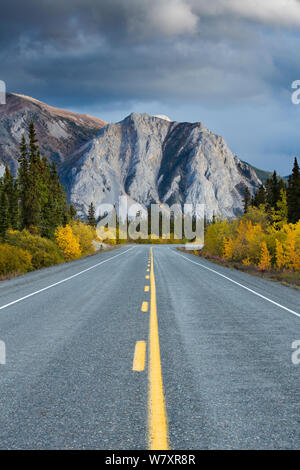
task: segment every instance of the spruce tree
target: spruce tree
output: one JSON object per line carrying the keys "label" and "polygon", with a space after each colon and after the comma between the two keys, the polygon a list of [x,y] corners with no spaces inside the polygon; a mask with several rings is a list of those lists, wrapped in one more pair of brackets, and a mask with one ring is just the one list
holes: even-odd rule
{"label": "spruce tree", "polygon": [[20,224],[21,228],[26,227],[27,223],[26,219],[27,201],[29,186],[29,176],[28,171],[29,167],[28,154],[28,150],[26,142],[25,136],[23,135],[20,146],[20,155],[18,159],[19,165],[17,183],[20,205]]}
{"label": "spruce tree", "polygon": [[244,193],[244,213],[245,215],[248,211],[249,207],[251,203],[251,195],[249,190],[248,187],[246,187]]}
{"label": "spruce tree", "polygon": [[70,219],[73,220],[75,219],[77,212],[77,211],[74,205],[71,204],[69,207]]}
{"label": "spruce tree", "polygon": [[8,228],[17,229],[19,225],[18,216],[18,197],[16,184],[14,182],[13,176],[9,169],[8,165],[6,165],[5,171],[3,179],[3,193],[4,191],[6,201],[8,214],[7,219]]}
{"label": "spruce tree", "polygon": [[29,157],[28,180],[28,191],[26,200],[25,215],[25,225],[27,228],[33,226],[40,228],[41,219],[42,213],[41,215],[42,202],[41,198],[42,194],[42,165],[39,148],[38,149],[36,134],[33,122],[31,122],[29,129]]}
{"label": "spruce tree", "polygon": [[88,224],[93,227],[97,227],[96,226],[95,209],[93,204],[92,201],[89,207],[88,214]]}
{"label": "spruce tree", "polygon": [[300,218],[300,171],[298,163],[297,158],[294,159],[294,165],[291,177],[289,179],[287,195],[288,205],[288,219],[290,223],[296,223]]}
{"label": "spruce tree", "polygon": [[253,200],[253,204],[255,207],[259,207],[261,205],[266,203],[266,191],[264,186],[262,185],[261,185],[255,195]]}

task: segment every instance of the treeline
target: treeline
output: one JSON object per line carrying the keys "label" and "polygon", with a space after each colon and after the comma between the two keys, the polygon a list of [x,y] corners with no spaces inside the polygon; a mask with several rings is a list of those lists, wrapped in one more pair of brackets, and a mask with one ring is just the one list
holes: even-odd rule
{"label": "treeline", "polygon": [[95,213],[93,205],[90,205],[87,223],[83,223],[75,218],[76,212],[74,206],[67,204],[64,189],[59,180],[55,164],[49,164],[46,158],[42,158],[40,152],[33,123],[31,122],[27,139],[23,136],[20,147],[19,166],[17,178],[15,180],[7,165],[3,176],[0,180],[0,277],[4,279],[15,275],[69,261],[94,253],[100,246],[100,241],[97,236],[95,228]]}
{"label": "treeline", "polygon": [[46,158],[42,158],[40,152],[33,122],[31,122],[27,139],[23,136],[20,147],[20,151],[18,175],[15,181],[7,165],[4,174],[0,181],[0,235],[3,240],[8,229],[19,230],[27,229],[48,238],[53,239],[56,228],[61,225],[65,225],[77,215],[74,206],[67,204],[65,193],[63,188],[59,180],[55,164],[49,164]]}
{"label": "treeline", "polygon": [[244,213],[248,213],[249,207],[259,207],[263,205],[266,211],[270,215],[271,219],[275,212],[279,212],[278,217],[282,219],[285,217],[288,223],[296,223],[300,218],[300,170],[297,158],[295,158],[292,172],[286,185],[283,179],[278,177],[276,171],[273,172],[272,178],[268,179],[265,185],[261,185],[257,192],[252,198],[248,189],[245,190],[244,203]]}
{"label": "treeline", "polygon": [[252,199],[248,190],[245,194],[244,205],[244,215],[237,219],[227,220],[218,217],[206,227],[205,238],[205,245],[201,253],[203,255],[221,262],[232,262],[236,268],[246,267],[250,270],[254,268],[261,272],[274,272],[275,278],[286,281],[291,280],[299,284],[300,258],[300,173],[297,159],[295,159],[293,171],[287,184],[274,172],[272,178],[259,188]]}

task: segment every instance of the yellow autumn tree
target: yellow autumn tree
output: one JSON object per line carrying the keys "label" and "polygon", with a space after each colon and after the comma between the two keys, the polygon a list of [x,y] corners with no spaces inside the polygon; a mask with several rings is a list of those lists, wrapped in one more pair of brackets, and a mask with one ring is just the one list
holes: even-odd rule
{"label": "yellow autumn tree", "polygon": [[275,251],[276,265],[277,269],[279,270],[284,267],[285,267],[286,259],[285,253],[284,250],[283,245],[277,238],[276,241],[276,247]]}
{"label": "yellow autumn tree", "polygon": [[232,239],[224,237],[223,247],[224,245],[223,252],[223,258],[227,260],[231,260],[233,255],[233,251],[234,247]]}
{"label": "yellow autumn tree", "polygon": [[65,227],[59,226],[55,233],[55,239],[56,243],[64,255],[65,261],[69,261],[80,258],[81,254],[80,245],[78,239],[74,234],[71,227],[67,224]]}
{"label": "yellow autumn tree", "polygon": [[300,269],[300,256],[298,251],[296,251],[296,243],[295,224],[293,227],[290,223],[287,233],[286,243],[285,245],[286,261],[288,269],[292,271],[299,271]]}
{"label": "yellow autumn tree", "polygon": [[77,239],[79,243],[80,249],[82,256],[89,255],[95,253],[98,239],[95,228],[89,225],[85,224],[78,220],[71,222],[71,228],[73,233]]}
{"label": "yellow autumn tree", "polygon": [[265,241],[261,243],[261,251],[260,260],[258,265],[258,269],[261,271],[269,271],[271,268],[271,257],[266,243]]}

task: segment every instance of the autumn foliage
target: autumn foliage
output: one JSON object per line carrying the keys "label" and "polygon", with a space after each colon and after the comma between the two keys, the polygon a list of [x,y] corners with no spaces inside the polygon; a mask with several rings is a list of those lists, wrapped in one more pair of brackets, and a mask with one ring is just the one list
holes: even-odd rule
{"label": "autumn foliage", "polygon": [[55,240],[57,245],[62,252],[66,261],[71,261],[77,259],[81,257],[81,252],[80,245],[78,237],[74,234],[70,225],[66,225],[65,227],[61,226],[56,229],[55,234]]}
{"label": "autumn foliage", "polygon": [[27,251],[17,247],[6,244],[0,244],[0,271],[1,275],[5,275],[13,273],[16,274],[22,274],[32,270],[31,258],[32,260],[31,254]]}
{"label": "autumn foliage", "polygon": [[205,245],[202,253],[208,255],[218,257],[228,261],[233,261],[242,263],[247,266],[252,265],[256,266],[260,271],[268,271],[272,269],[280,271],[300,271],[300,221],[294,224],[288,223],[285,219],[280,223],[270,220],[269,216],[262,205],[260,208],[250,208],[247,213],[239,219],[230,220],[218,219],[206,228]]}

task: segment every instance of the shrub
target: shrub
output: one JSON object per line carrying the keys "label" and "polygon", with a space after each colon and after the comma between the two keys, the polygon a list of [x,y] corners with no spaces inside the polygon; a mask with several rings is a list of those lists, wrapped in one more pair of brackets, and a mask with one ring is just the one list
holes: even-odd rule
{"label": "shrub", "polygon": [[42,237],[38,235],[35,235],[26,230],[21,231],[13,230],[8,230],[6,234],[6,240],[9,245],[21,248],[27,251],[31,254],[32,258],[31,262],[34,269],[38,269],[62,263],[64,259],[61,253],[54,242],[48,239]]}
{"label": "shrub", "polygon": [[17,247],[6,244],[0,244],[0,275],[6,275],[12,273],[17,273],[22,274],[27,272],[32,269],[31,258],[31,254],[27,251]]}
{"label": "shrub", "polygon": [[248,213],[236,220],[226,220],[218,219],[206,228],[205,239],[205,245],[201,253],[214,257],[220,257],[226,260],[240,262],[246,266],[253,265],[257,266],[261,271],[269,271],[273,266],[277,271],[286,270],[300,272],[300,220],[295,224],[288,224],[283,221],[270,224],[264,206],[260,206],[260,208],[251,208]]}
{"label": "shrub", "polygon": [[270,255],[266,242],[262,242],[261,245],[261,249],[260,260],[258,265],[258,269],[261,271],[269,271],[271,268],[271,259]]}
{"label": "shrub", "polygon": [[68,261],[74,260],[80,258],[81,254],[80,246],[78,238],[74,234],[69,224],[64,227],[61,226],[56,229],[55,234],[55,240],[59,249],[63,252],[65,260]]}
{"label": "shrub", "polygon": [[74,221],[71,225],[72,232],[79,241],[80,249],[82,256],[93,254],[95,251],[95,241],[97,241],[96,229],[95,228],[85,224],[80,221]]}

